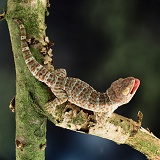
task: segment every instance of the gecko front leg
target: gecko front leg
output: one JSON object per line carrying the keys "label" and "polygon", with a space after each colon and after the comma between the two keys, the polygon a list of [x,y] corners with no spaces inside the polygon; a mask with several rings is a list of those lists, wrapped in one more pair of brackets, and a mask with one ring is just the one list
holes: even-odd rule
{"label": "gecko front leg", "polygon": [[65,69],[62,68],[54,70],[54,73],[58,76],[65,78],[67,75],[67,73]]}

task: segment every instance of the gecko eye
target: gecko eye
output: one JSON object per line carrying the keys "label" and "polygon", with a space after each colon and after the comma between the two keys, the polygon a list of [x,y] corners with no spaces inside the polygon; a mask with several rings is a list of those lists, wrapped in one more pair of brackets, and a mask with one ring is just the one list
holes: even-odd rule
{"label": "gecko eye", "polygon": [[128,87],[126,87],[122,92],[123,95],[125,96],[129,94],[130,92],[130,88]]}

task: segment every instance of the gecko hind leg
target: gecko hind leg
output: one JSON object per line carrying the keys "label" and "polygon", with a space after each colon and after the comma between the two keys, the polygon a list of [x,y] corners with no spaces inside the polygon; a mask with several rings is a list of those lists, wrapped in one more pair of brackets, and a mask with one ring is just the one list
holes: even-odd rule
{"label": "gecko hind leg", "polygon": [[60,89],[53,92],[55,94],[56,98],[55,99],[51,101],[46,103],[45,106],[46,110],[51,114],[55,111],[56,106],[60,105],[66,102],[68,99],[68,98],[67,94],[64,90]]}

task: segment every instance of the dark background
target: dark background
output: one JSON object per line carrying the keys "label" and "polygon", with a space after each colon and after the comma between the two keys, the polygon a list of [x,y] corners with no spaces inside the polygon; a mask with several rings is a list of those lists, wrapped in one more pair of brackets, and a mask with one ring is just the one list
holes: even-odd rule
{"label": "dark background", "polygon": [[[120,77],[133,76],[140,79],[141,83],[140,87],[130,103],[117,109],[116,112],[124,116],[137,120],[137,112],[140,110],[144,115],[142,127],[148,128],[158,137],[160,137],[160,123],[159,119],[160,107],[159,108],[160,100],[160,36],[160,0],[134,0],[130,1],[126,0],[65,0],[52,0],[49,10],[50,16],[46,17],[47,33],[51,41],[55,43],[53,47],[53,61],[55,68],[65,68],[69,76],[77,77],[85,81],[99,91],[105,91],[113,81]],[[47,140],[46,159],[51,160],[119,160],[146,160],[145,156],[128,146],[124,145],[118,145],[111,141],[94,136],[86,135],[55,127],[52,123],[48,122]],[[8,108],[9,102],[15,94],[15,76],[14,61],[12,53],[9,35],[6,22],[2,21],[0,24],[0,111],[0,160],[11,160],[15,159],[14,139],[15,133],[15,116]],[[6,0],[0,0],[0,14],[6,9]]]}

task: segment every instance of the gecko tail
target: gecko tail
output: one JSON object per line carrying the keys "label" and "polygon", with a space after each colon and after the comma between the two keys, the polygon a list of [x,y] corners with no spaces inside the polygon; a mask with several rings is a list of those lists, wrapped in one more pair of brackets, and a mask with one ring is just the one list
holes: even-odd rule
{"label": "gecko tail", "polygon": [[37,78],[39,81],[44,82],[45,76],[48,72],[48,70],[46,68],[36,61],[36,60],[33,56],[27,43],[26,38],[26,30],[22,22],[19,20],[15,18],[12,19],[18,24],[20,29],[21,43],[22,52],[24,60],[28,68],[35,78]]}

